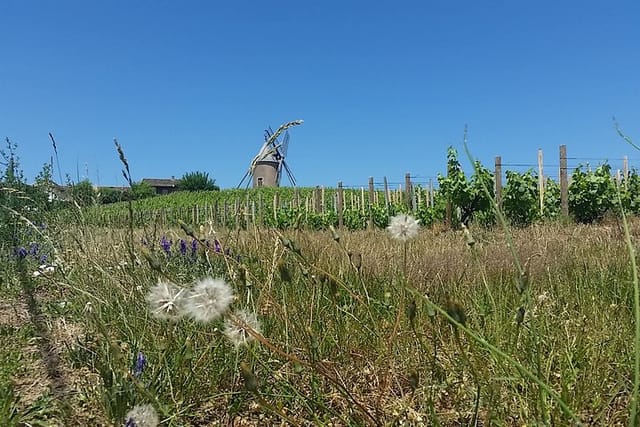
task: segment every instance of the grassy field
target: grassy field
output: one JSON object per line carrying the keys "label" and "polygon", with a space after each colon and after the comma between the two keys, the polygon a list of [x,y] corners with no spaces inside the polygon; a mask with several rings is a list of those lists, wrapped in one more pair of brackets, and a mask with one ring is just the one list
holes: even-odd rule
{"label": "grassy field", "polygon": [[[41,260],[30,254],[4,259],[0,300],[0,425],[122,425],[133,407],[150,403],[162,425],[539,425],[629,425],[634,377],[634,291],[629,253],[621,224],[582,226],[556,223],[512,231],[515,259],[503,230],[472,229],[470,233],[425,229],[407,243],[395,239],[385,230],[350,232],[277,231],[268,229],[216,230],[198,226],[191,237],[183,228],[126,230],[50,224],[36,239],[55,271],[37,270]],[[222,279],[235,298],[207,319],[192,314],[164,320],[152,292],[157,283],[172,283],[192,297],[194,285],[208,277]],[[631,223],[631,236],[640,236],[640,222]],[[147,423],[138,415],[136,426],[154,425],[153,418]]]}

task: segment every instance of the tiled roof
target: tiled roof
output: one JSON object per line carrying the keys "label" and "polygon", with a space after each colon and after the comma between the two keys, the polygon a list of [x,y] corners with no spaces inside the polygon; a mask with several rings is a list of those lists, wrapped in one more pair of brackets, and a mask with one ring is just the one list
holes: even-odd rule
{"label": "tiled roof", "polygon": [[141,180],[143,181],[142,182],[146,183],[153,187],[163,187],[168,188],[166,187],[172,188],[176,187],[178,183],[178,180],[174,179],[159,179],[149,178],[145,178]]}

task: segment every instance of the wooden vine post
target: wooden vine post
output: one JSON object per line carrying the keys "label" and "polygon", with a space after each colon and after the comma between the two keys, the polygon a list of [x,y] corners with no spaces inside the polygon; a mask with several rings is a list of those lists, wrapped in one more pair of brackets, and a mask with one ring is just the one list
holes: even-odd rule
{"label": "wooden vine post", "polygon": [[561,214],[565,217],[569,215],[568,202],[568,179],[567,168],[567,156],[566,145],[560,145],[560,168],[559,172],[560,180],[560,188]]}
{"label": "wooden vine post", "polygon": [[544,192],[545,190],[544,185],[543,162],[543,153],[542,149],[538,149],[538,185],[539,199],[540,213],[542,214],[544,211]]}
{"label": "wooden vine post", "polygon": [[499,208],[502,209],[502,167],[501,156],[495,156],[495,169],[494,173],[495,187],[495,194],[496,202]]}
{"label": "wooden vine post", "polygon": [[338,228],[342,228],[344,224],[343,223],[344,219],[343,218],[343,209],[344,199],[343,186],[342,182],[338,182],[337,205],[337,206]]}
{"label": "wooden vine post", "polygon": [[405,176],[405,200],[408,210],[411,211],[414,209],[413,203],[412,190],[412,185],[411,180],[410,173],[406,173]]}
{"label": "wooden vine post", "polygon": [[375,201],[374,179],[373,177],[369,177],[368,184],[369,195],[368,204],[369,214],[368,227],[369,229],[373,228],[374,223],[373,220],[373,209]]}

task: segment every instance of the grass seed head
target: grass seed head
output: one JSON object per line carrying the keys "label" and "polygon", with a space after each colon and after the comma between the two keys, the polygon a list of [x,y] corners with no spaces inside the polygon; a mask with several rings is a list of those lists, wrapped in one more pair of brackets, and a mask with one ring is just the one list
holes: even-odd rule
{"label": "grass seed head", "polygon": [[408,378],[409,386],[410,386],[412,391],[415,391],[419,385],[419,373],[416,371],[412,371],[409,376]]}
{"label": "grass seed head", "polygon": [[332,238],[337,242],[341,241],[340,240],[340,235],[336,230],[333,225],[330,225],[329,228],[332,234]]}
{"label": "grass seed head", "polygon": [[519,326],[520,325],[523,323],[525,316],[525,308],[521,306],[521,307],[518,308],[516,315],[516,322]]}
{"label": "grass seed head", "polygon": [[526,271],[521,274],[518,277],[516,286],[519,294],[523,294],[527,289],[529,285],[529,276],[527,272]]}
{"label": "grass seed head", "polygon": [[412,300],[407,307],[407,315],[412,326],[414,325],[417,312],[417,308],[415,300]]}
{"label": "grass seed head", "polygon": [[[449,316],[455,321],[460,324],[464,326],[466,323],[466,315],[464,309],[461,304],[456,302],[450,301],[446,305],[446,311]],[[454,326],[458,326],[455,323]]]}
{"label": "grass seed head", "polygon": [[244,381],[245,388],[252,393],[257,394],[258,392],[258,379],[252,371],[248,364],[244,360],[240,364],[240,372],[242,377]]}
{"label": "grass seed head", "polygon": [[362,265],[362,254],[358,253],[349,252],[348,254],[351,262],[358,272],[360,269]]}
{"label": "grass seed head", "polygon": [[283,282],[291,282],[292,280],[292,276],[290,271],[284,260],[285,259],[280,258],[278,261],[277,266],[280,277]]}
{"label": "grass seed head", "polygon": [[179,219],[178,222],[179,225],[186,235],[187,235],[195,239],[196,237],[192,228],[187,224],[183,221]]}
{"label": "grass seed head", "polygon": [[146,248],[142,248],[141,253],[142,251],[142,255],[149,264],[150,268],[158,272],[161,272],[162,268],[161,264],[157,257]]}
{"label": "grass seed head", "polygon": [[467,226],[463,223],[461,223],[461,227],[462,227],[466,242],[469,247],[473,247],[474,246],[476,242],[473,236]]}

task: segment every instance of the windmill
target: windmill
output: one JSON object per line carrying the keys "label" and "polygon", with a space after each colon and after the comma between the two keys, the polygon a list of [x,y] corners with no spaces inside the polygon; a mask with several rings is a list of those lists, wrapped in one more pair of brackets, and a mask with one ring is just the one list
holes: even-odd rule
{"label": "windmill", "polygon": [[[290,169],[285,160],[289,142],[289,137],[288,128],[302,124],[304,120],[297,120],[281,125],[274,133],[270,128],[266,130],[264,136],[265,140],[259,152],[253,159],[247,171],[237,187],[241,187],[245,180],[250,176],[253,187],[279,187],[283,169],[285,171],[292,185],[296,185],[295,179]],[[279,139],[281,135],[283,139]]]}

